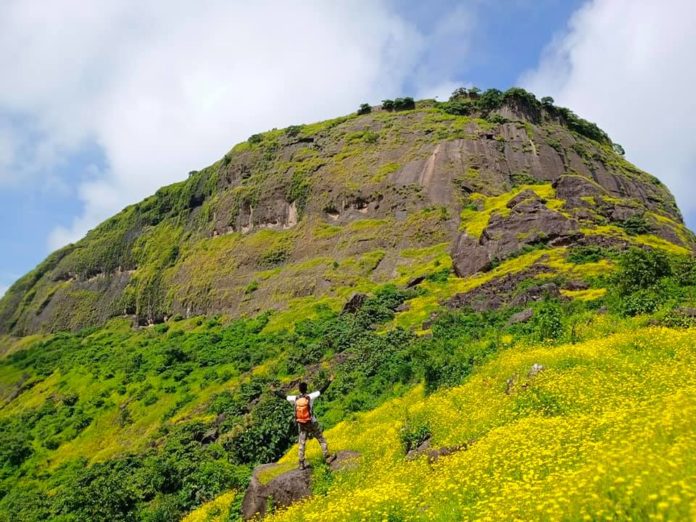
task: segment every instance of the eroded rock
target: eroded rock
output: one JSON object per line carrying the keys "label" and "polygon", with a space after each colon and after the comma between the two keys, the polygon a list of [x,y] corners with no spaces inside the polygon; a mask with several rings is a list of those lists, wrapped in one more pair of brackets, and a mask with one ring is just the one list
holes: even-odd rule
{"label": "eroded rock", "polygon": [[532,318],[534,314],[533,309],[529,308],[514,314],[510,317],[508,321],[508,325],[516,324],[526,322]]}
{"label": "eroded rock", "polygon": [[526,190],[510,200],[507,205],[510,210],[509,214],[495,213],[490,217],[489,222],[478,241],[463,232],[455,243],[452,253],[454,269],[458,276],[465,277],[484,269],[496,260],[501,260],[520,250],[523,246],[543,243],[558,246],[571,242],[580,236],[578,223],[559,212],[547,208],[541,198],[531,190]]}
{"label": "eroded rock", "polygon": [[[263,475],[279,465],[274,463],[257,466],[254,470],[251,481],[246,491],[242,505],[242,515],[244,519],[261,518],[267,514],[267,510],[271,505],[274,509],[286,507],[312,494],[311,484],[312,476],[312,468],[308,467],[303,470],[295,469],[282,473],[265,484],[261,481]],[[335,459],[330,463],[329,468],[335,472],[357,464],[358,452],[348,450],[338,452]]]}

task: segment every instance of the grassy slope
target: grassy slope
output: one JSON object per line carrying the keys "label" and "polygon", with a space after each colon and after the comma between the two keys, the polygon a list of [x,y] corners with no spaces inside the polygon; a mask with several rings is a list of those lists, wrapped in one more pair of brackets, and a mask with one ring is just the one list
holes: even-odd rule
{"label": "grassy slope", "polygon": [[[335,475],[328,491],[271,518],[278,521],[377,520],[539,519],[544,520],[686,519],[696,517],[696,434],[692,426],[696,413],[696,331],[621,325],[621,332],[602,337],[602,330],[615,328],[600,322],[594,329],[598,338],[575,345],[547,346],[514,346],[477,370],[463,385],[425,398],[420,388],[326,432],[333,450],[358,449],[363,455],[359,468]],[[430,464],[425,457],[407,463],[400,444],[400,431],[405,424],[429,426],[435,447],[458,445],[474,441],[470,448]],[[531,365],[541,363],[547,369],[534,378],[526,377]],[[509,395],[505,393],[506,380],[513,375],[519,379]],[[289,466],[295,464],[295,447],[281,460]],[[315,462],[320,455],[317,446],[311,443],[309,455]]]}

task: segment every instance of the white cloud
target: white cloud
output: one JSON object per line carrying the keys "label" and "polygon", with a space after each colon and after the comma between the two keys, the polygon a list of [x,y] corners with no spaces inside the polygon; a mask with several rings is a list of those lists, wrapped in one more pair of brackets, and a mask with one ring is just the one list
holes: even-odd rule
{"label": "white cloud", "polygon": [[[324,2],[319,0],[291,2],[263,0],[252,2],[213,0],[191,2],[156,0],[104,0],[97,2],[62,0],[48,3],[35,0],[7,0],[0,5],[0,70],[13,72],[0,81],[0,181],[13,177],[15,182],[49,176],[51,168],[88,144],[96,143],[104,153],[108,168],[96,178],[77,171],[71,181],[85,208],[69,227],[56,227],[48,240],[52,249],[76,239],[101,220],[129,204],[219,158],[232,145],[261,130],[327,118],[352,111],[359,103],[402,94],[402,86],[426,57],[425,37],[393,12],[387,1]],[[444,43],[457,35],[464,46],[463,29],[458,32],[445,22],[438,24],[433,34]],[[446,67],[437,65],[438,81],[447,85]],[[423,81],[414,81],[417,89],[438,89]],[[16,121],[31,122],[31,129],[23,133]],[[467,14],[459,8],[456,20],[464,20]],[[16,116],[3,124],[3,113]]]}
{"label": "white cloud", "polygon": [[696,212],[696,182],[693,177],[696,167],[696,97],[693,92],[696,84],[696,30],[696,4],[691,0],[593,0],[574,13],[566,32],[551,43],[536,70],[526,73],[521,82],[540,96],[552,95],[559,104],[570,107],[581,116],[598,123],[616,141],[625,147],[628,159],[663,180],[673,191],[681,208],[687,213]]}

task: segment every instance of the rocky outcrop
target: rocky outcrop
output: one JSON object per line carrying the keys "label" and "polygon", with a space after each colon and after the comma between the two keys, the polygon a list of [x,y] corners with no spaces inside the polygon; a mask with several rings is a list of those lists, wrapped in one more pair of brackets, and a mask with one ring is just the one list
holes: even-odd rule
{"label": "rocky outcrop", "polygon": [[542,243],[552,246],[566,244],[579,236],[577,221],[546,207],[543,200],[533,191],[527,190],[519,194],[508,202],[509,213],[494,213],[478,241],[465,233],[460,235],[452,252],[453,264],[456,273],[462,278],[484,269],[496,260],[503,260],[527,245]]}
{"label": "rocky outcrop", "polygon": [[[245,521],[255,517],[260,518],[267,514],[269,507],[276,509],[286,507],[299,500],[311,496],[312,468],[308,467],[302,470],[295,469],[282,473],[265,484],[262,480],[263,475],[270,472],[279,465],[274,463],[259,466],[254,469],[251,481],[246,491],[242,505],[242,513]],[[329,464],[329,469],[334,472],[353,466],[360,454],[353,451],[341,451],[336,454],[336,458]]]}
{"label": "rocky outcrop", "polygon": [[428,438],[417,447],[410,450],[406,455],[406,460],[409,461],[415,460],[421,457],[426,457],[430,464],[434,463],[442,457],[448,456],[460,451],[465,451],[473,444],[473,440],[460,445],[436,448],[432,447],[430,438]]}
{"label": "rocky outcrop", "polygon": [[[504,306],[512,306],[511,302],[514,298],[519,305],[528,299],[522,297],[526,291],[519,292],[518,289],[522,283],[531,279],[540,274],[551,272],[550,268],[538,262],[528,269],[501,277],[485,283],[470,291],[456,294],[445,303],[449,308],[467,308],[479,312],[498,309]],[[536,292],[533,286],[529,291]]]}

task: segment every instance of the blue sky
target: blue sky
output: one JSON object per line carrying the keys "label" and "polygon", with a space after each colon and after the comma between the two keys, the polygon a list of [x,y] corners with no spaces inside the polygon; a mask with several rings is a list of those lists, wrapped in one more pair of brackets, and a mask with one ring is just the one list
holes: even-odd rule
{"label": "blue sky", "polygon": [[[654,11],[649,0],[591,0],[421,1],[285,2],[266,0],[253,3],[206,0],[198,3],[116,0],[86,3],[75,0],[57,0],[51,4],[30,0],[8,0],[0,6],[0,68],[10,72],[0,86],[0,238],[0,293],[57,247],[75,240],[107,216],[222,156],[229,147],[256,131],[326,118],[352,111],[361,102],[402,95],[446,97],[456,85],[505,88],[522,83],[541,96],[548,94],[603,127],[627,149],[629,159],[663,179],[674,190],[690,224],[696,224],[696,207],[689,204],[693,184],[687,174],[696,164],[694,134],[688,127],[672,132],[677,120],[664,118],[669,106],[644,113],[657,88],[683,100],[694,98],[679,86],[695,78],[690,52],[695,49],[691,28],[696,12],[687,0],[668,0],[672,8]],[[673,109],[696,117],[696,105],[685,101]],[[649,28],[636,34],[634,27]]]}

